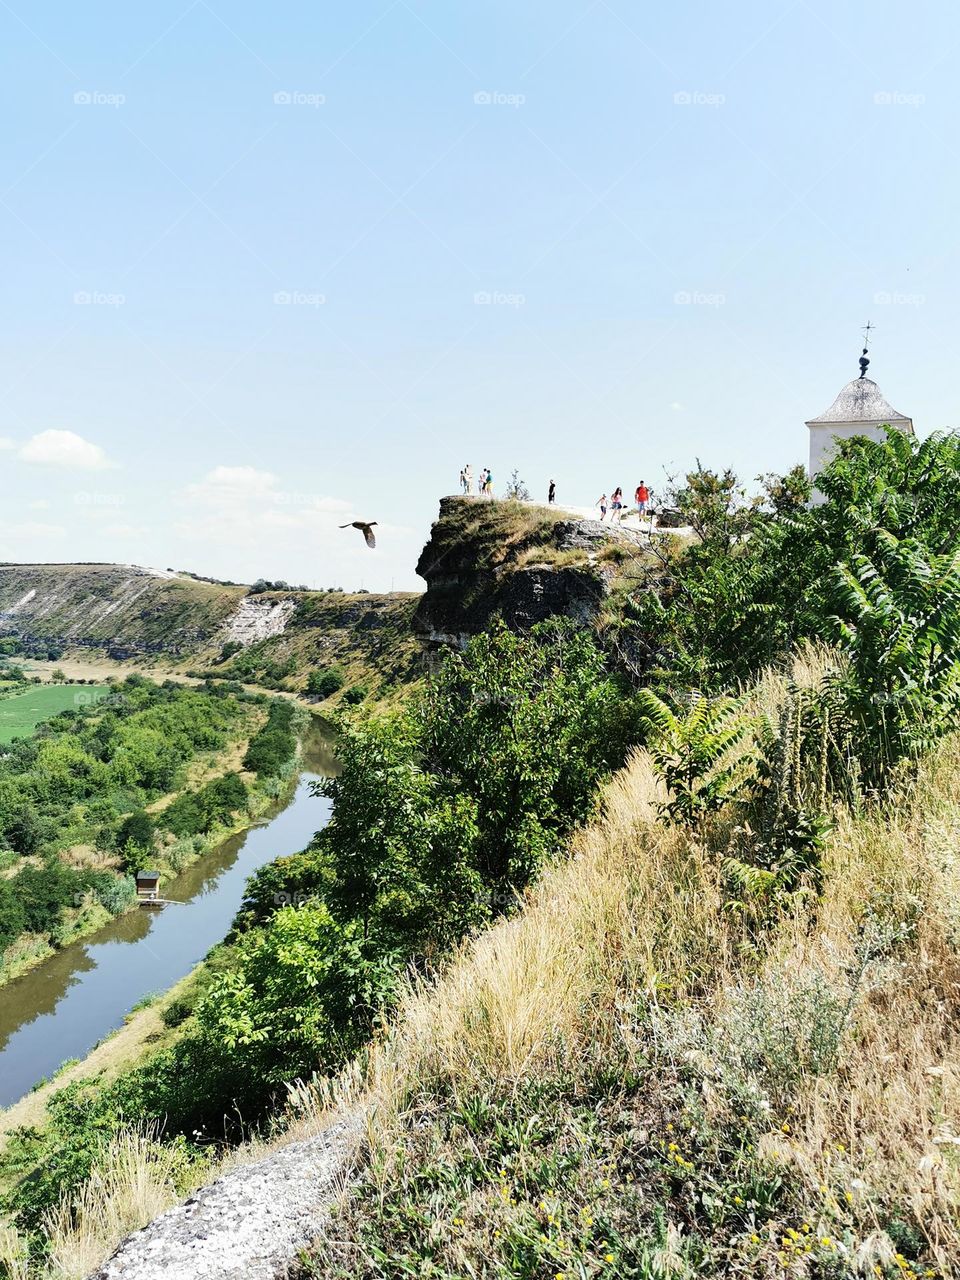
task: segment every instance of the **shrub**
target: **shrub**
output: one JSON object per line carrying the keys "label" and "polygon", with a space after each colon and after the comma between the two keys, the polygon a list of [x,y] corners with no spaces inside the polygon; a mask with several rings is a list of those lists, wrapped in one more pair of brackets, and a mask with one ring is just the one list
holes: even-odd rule
{"label": "shrub", "polygon": [[309,674],[306,689],[308,694],[324,699],[329,697],[343,687],[344,682],[344,674],[337,668],[328,668],[321,671],[313,671]]}
{"label": "shrub", "polygon": [[343,702],[349,705],[357,705],[363,702],[367,697],[369,693],[369,687],[363,684],[356,684],[347,689],[344,693],[342,698]]}

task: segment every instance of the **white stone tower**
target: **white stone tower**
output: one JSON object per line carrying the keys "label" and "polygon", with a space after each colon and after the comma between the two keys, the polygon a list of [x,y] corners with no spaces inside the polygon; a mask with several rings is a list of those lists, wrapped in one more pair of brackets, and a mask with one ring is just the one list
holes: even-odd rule
{"label": "white stone tower", "polygon": [[[885,400],[876,383],[866,377],[866,371],[869,361],[865,346],[860,361],[861,375],[844,386],[831,406],[823,413],[805,423],[810,432],[809,475],[812,481],[827,463],[839,440],[859,436],[881,441],[884,437],[883,426],[888,425],[911,435],[914,431],[912,419],[898,412]],[[814,489],[813,502],[822,502],[824,497]]]}

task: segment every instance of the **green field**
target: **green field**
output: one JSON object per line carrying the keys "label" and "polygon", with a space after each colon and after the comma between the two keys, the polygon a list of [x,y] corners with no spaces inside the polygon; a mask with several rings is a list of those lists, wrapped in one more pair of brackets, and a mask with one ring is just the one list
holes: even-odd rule
{"label": "green field", "polygon": [[8,743],[16,737],[28,736],[38,724],[64,710],[83,706],[101,698],[110,691],[106,686],[41,686],[13,696],[0,699],[0,744]]}

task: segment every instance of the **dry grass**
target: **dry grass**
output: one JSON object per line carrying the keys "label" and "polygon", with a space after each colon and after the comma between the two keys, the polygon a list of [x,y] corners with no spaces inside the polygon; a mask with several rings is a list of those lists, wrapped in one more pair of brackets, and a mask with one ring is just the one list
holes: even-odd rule
{"label": "dry grass", "polygon": [[[759,1125],[755,1160],[783,1172],[797,1217],[813,1222],[851,1274],[925,1274],[909,1270],[883,1228],[881,1207],[900,1216],[922,1237],[931,1275],[949,1276],[960,1251],[960,859],[960,765],[954,740],[925,763],[917,784],[889,811],[840,818],[826,850],[822,898],[752,945],[724,905],[716,858],[653,819],[659,791],[647,756],[639,751],[609,786],[603,820],[576,838],[570,860],[546,873],[519,917],[494,928],[467,946],[434,984],[408,990],[392,1028],[372,1052],[364,1079],[345,1082],[343,1102],[370,1106],[371,1196],[346,1209],[347,1238],[379,1221],[385,1248],[397,1221],[376,1208],[410,1196],[417,1158],[455,1162],[459,1153],[439,1138],[447,1115],[475,1095],[518,1097],[529,1083],[577,1070],[577,1063],[628,1060],[641,1078],[642,1107],[668,1106],[660,1091],[670,1072],[697,1073],[707,1125],[730,1121],[733,1099],[717,1081],[722,1070],[745,1071],[742,1038],[812,1034],[810,1027],[782,1028],[775,1023],[785,995],[811,984],[848,1017],[838,1030],[834,1069],[801,1071],[790,1087],[790,1106]],[[485,1259],[485,1275],[498,1274],[493,1226],[504,1236],[502,1214],[444,1255],[450,1270]],[[793,1217],[754,1240],[756,1275],[794,1264],[807,1275],[806,1255],[785,1253],[776,1232],[794,1224]],[[783,677],[770,674],[754,694],[755,709],[775,719],[785,693]],[[834,659],[826,652],[809,650],[790,675],[797,684],[815,684]],[[345,1275],[320,1244],[312,1275]],[[752,1001],[770,1025],[743,1029],[744,1000]],[[423,1158],[425,1114],[439,1145]],[[650,1043],[650,1026],[664,1028],[673,1047]],[[865,938],[885,938],[871,952]],[[666,1053],[655,1072],[650,1057]]]}
{"label": "dry grass", "polygon": [[188,1166],[180,1149],[157,1142],[155,1135],[127,1130],[116,1136],[94,1175],[71,1202],[62,1204],[45,1225],[52,1246],[45,1266],[34,1264],[27,1270],[24,1245],[10,1228],[0,1230],[0,1265],[5,1266],[12,1280],[30,1276],[30,1280],[83,1280],[103,1260],[110,1247],[180,1201],[185,1193],[203,1180],[199,1165]]}
{"label": "dry grass", "polygon": [[[315,1252],[311,1275],[363,1277],[413,1273],[416,1243],[428,1232],[440,1276],[512,1274],[499,1252],[512,1230],[539,1241],[549,1274],[614,1275],[618,1264],[571,1243],[571,1228],[604,1211],[609,1225],[648,1231],[656,1197],[662,1230],[650,1246],[650,1274],[708,1274],[690,1251],[689,1182],[729,1201],[730,1214],[712,1240],[709,1274],[755,1276],[953,1275],[960,1246],[960,760],[955,739],[925,762],[919,777],[892,808],[838,817],[824,856],[822,893],[758,939],[728,910],[716,853],[655,820],[660,788],[646,753],[636,752],[607,788],[602,819],[575,837],[569,854],[530,891],[524,911],[469,942],[434,981],[408,987],[395,1018],[362,1064],[335,1080],[292,1091],[289,1142],[320,1131],[338,1108],[367,1108],[370,1158],[367,1176]],[[543,1081],[597,1081],[597,1065],[616,1067],[607,1102],[591,1100],[587,1112],[601,1114],[599,1152],[590,1146],[574,1104],[558,1129],[584,1166],[549,1213],[568,1216],[562,1255],[530,1171],[547,1165],[553,1139],[541,1135],[510,1169],[483,1182],[488,1136],[456,1119],[479,1097],[506,1101],[496,1123],[536,1126],[552,1104],[529,1096]],[[116,1212],[95,1191],[76,1228],[60,1227],[55,1242],[60,1267],[107,1253],[128,1223],[139,1226],[172,1191],[163,1170],[144,1187],[119,1157]],[[719,1180],[745,1168],[753,1180],[778,1185],[783,1206],[753,1228]],[[693,1172],[678,1187],[665,1137],[695,1114],[696,1148],[688,1151]],[[775,724],[785,696],[784,676],[770,672],[751,694],[751,709]],[[814,686],[835,661],[827,651],[807,650],[789,675],[795,684]],[[835,1034],[836,1058],[814,1070],[801,1056],[814,1040],[818,1016]],[[890,1234],[896,1216],[921,1240],[925,1271],[904,1260]],[[388,1257],[415,1241],[395,1270],[377,1270],[359,1241],[372,1235]],[[231,1165],[260,1157],[271,1144],[261,1142],[231,1157]],[[465,1152],[472,1165],[461,1190],[455,1174]],[[729,1133],[750,1139],[730,1160]],[[408,1238],[398,1234],[408,1208],[416,1224]],[[426,1168],[444,1170],[441,1182],[424,1183]],[[757,1046],[769,1043],[782,1054],[758,1058]],[[807,1005],[790,1004],[795,993],[812,993]]]}

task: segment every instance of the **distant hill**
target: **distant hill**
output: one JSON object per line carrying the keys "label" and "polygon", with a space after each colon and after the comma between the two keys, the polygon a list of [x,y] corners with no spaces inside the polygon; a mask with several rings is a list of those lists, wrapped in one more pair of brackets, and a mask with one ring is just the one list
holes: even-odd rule
{"label": "distant hill", "polygon": [[13,633],[30,642],[46,642],[61,648],[92,648],[118,658],[161,653],[177,658],[194,653],[211,643],[236,611],[247,590],[241,586],[223,586],[173,574],[131,566],[104,564],[14,564],[0,566],[0,632]]}
{"label": "distant hill", "polygon": [[28,656],[58,658],[64,655],[164,667],[192,674],[236,679],[283,691],[304,692],[312,670],[336,667],[346,689],[358,686],[372,693],[415,677],[422,648],[412,635],[410,619],[420,597],[414,593],[385,594],[270,590],[251,592],[249,587],[211,582],[197,577],[132,566],[101,564],[0,564],[0,636],[11,635],[22,641]]}

